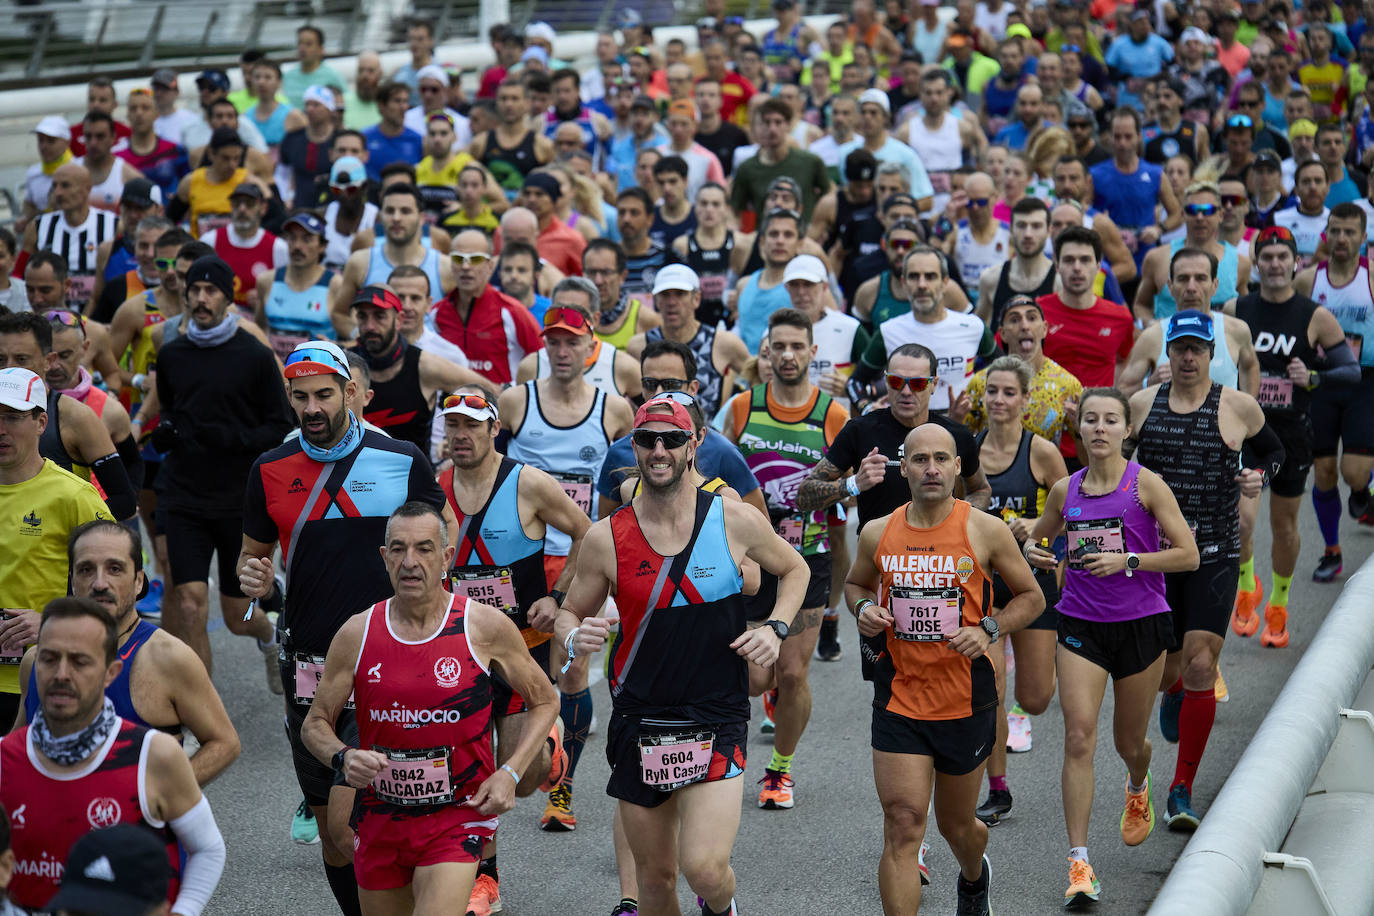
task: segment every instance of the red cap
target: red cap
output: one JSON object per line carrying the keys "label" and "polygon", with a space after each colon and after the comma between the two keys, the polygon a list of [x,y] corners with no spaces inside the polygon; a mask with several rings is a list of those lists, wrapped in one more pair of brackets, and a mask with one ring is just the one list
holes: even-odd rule
{"label": "red cap", "polygon": [[665,422],[690,433],[695,433],[695,426],[687,409],[675,401],[665,398],[652,398],[644,403],[638,410],[634,419],[634,427],[639,428],[650,422]]}
{"label": "red cap", "polygon": [[394,291],[382,285],[369,285],[359,290],[352,300],[350,307],[361,306],[372,306],[384,309],[393,309],[399,312],[403,311],[402,303]]}

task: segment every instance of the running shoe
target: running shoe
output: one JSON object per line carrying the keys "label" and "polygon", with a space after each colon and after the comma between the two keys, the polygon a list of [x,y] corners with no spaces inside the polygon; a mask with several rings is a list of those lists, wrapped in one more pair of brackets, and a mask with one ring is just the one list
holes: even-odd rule
{"label": "running shoe", "polygon": [[1217,677],[1214,686],[1215,701],[1219,703],[1226,703],[1229,699],[1229,690],[1220,670],[1218,668]]}
{"label": "running shoe", "polygon": [[541,817],[541,828],[548,832],[570,832],[576,828],[576,818],[571,807],[571,788],[567,783],[562,783],[554,788],[550,793],[546,807]]}
{"label": "running shoe", "polygon": [[1170,792],[1166,805],[1167,823],[1170,830],[1191,831],[1197,829],[1201,819],[1191,807],[1191,794],[1189,789],[1184,783],[1179,783]]}
{"label": "running shoe", "polygon": [[1231,619],[1231,628],[1238,636],[1249,637],[1258,631],[1261,622],[1255,611],[1259,606],[1263,597],[1262,587],[1257,574],[1253,578],[1253,589],[1238,591]]}
{"label": "running shoe", "polygon": [[1313,582],[1328,583],[1333,582],[1342,571],[1342,554],[1338,551],[1327,551],[1322,556],[1312,575]]}
{"label": "running shoe", "polygon": [[1264,617],[1266,626],[1261,635],[1261,643],[1264,647],[1279,648],[1287,647],[1289,640],[1289,634],[1286,628],[1288,614],[1285,606],[1266,604]]}
{"label": "running shoe", "polygon": [[292,841],[300,845],[315,845],[320,843],[317,820],[306,800],[303,797],[292,819],[291,834]]}
{"label": "running shoe", "polygon": [[1352,488],[1347,503],[1349,513],[1353,519],[1362,520],[1371,507],[1371,489],[1367,486],[1363,489]]}
{"label": "running shoe", "polygon": [[638,916],[637,900],[631,898],[623,898],[609,916]]}
{"label": "running shoe", "polygon": [[928,843],[923,841],[918,854],[918,869],[920,873],[922,886],[927,886],[931,883],[930,878],[930,871],[925,861],[925,858],[929,848]]}
{"label": "running shoe", "polygon": [[1099,900],[1101,891],[1100,884],[1090,864],[1085,861],[1069,858],[1069,886],[1065,893],[1065,908],[1073,908],[1086,906]]}
{"label": "running shoe", "polygon": [[990,861],[985,854],[982,859],[982,874],[971,890],[965,890],[965,882],[961,875],[956,877],[956,887],[957,903],[956,916],[993,916],[990,904]]}
{"label": "running shoe", "polygon": [[1012,794],[1007,790],[996,790],[990,789],[986,801],[976,809],[976,817],[989,827],[996,826],[1000,821],[1000,817],[1010,812],[1013,804]]}
{"label": "running shoe", "polygon": [[479,874],[475,881],[465,916],[489,916],[502,911],[502,906],[499,896],[499,885],[498,880],[487,874]]}
{"label": "running shoe", "polygon": [[1007,717],[1008,731],[1007,750],[1011,753],[1022,753],[1029,752],[1032,748],[1032,730],[1030,716],[1018,705],[1014,705]]}
{"label": "running shoe", "polygon": [[569,759],[564,749],[562,737],[563,731],[561,718],[556,717],[549,736],[553,743],[553,748],[550,768],[545,781],[538,787],[541,792],[550,792],[561,783],[568,770]]}
{"label": "running shoe", "polygon": [[1125,805],[1120,824],[1120,829],[1123,840],[1127,846],[1136,846],[1142,843],[1152,832],[1154,825],[1154,815],[1151,794],[1151,781],[1148,771],[1144,787],[1139,793],[1132,793],[1129,789],[1129,777],[1125,797]]}
{"label": "running shoe", "polygon": [[760,727],[761,734],[771,734],[775,733],[774,713],[777,701],[777,689],[764,691],[761,697],[763,709],[763,720]]}
{"label": "running shoe", "polygon": [[1161,697],[1159,711],[1159,726],[1162,735],[1167,742],[1175,745],[1179,740],[1179,720],[1184,697],[1183,690],[1176,693],[1164,692]]}
{"label": "running shoe", "polygon": [[136,611],[142,617],[152,622],[160,622],[162,614],[162,604],[165,588],[163,580],[159,578],[151,578],[149,582],[148,591],[144,598],[140,599],[136,605]]}
{"label": "running shoe", "polygon": [[816,651],[816,657],[820,660],[830,662],[840,659],[842,652],[838,637],[839,617],[824,617],[821,623]]}
{"label": "running shoe", "polygon": [[794,798],[793,793],[794,783],[790,774],[766,769],[765,775],[759,782],[763,785],[758,798],[758,807],[762,809],[791,809],[794,805]]}
{"label": "running shoe", "polygon": [[279,646],[275,639],[270,644],[255,640],[263,656],[264,661],[267,687],[271,693],[280,696],[284,693],[281,671],[279,663]]}

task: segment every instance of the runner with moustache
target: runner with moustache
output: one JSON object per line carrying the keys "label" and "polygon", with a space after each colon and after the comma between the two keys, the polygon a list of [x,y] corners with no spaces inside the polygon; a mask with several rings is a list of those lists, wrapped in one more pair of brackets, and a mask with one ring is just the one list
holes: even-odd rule
{"label": "runner with moustache", "polygon": [[[640,396],[641,389],[637,358],[597,338],[584,366],[584,374],[589,382],[609,395],[633,398]],[[560,282],[562,289],[560,303],[568,307],[584,309],[590,315],[599,314],[601,301],[596,286],[590,280],[579,284],[565,286]],[[547,378],[552,370],[547,347],[526,356],[522,361],[516,379],[518,385],[536,378]]]}
{"label": "runner with moustache", "polygon": [[[1024,542],[1040,511],[1049,489],[1069,473],[1054,441],[1027,428],[1025,418],[1031,402],[1035,378],[1030,362],[1011,355],[994,359],[985,372],[982,401],[986,414],[986,427],[978,436],[980,462],[992,488],[987,514],[1004,521],[1019,545]],[[1044,713],[1053,697],[1055,688],[1054,648],[1057,617],[1054,608],[1059,589],[1056,573],[1035,573],[1044,601],[1044,611],[1009,638],[1016,657],[1016,703],[1009,715],[1001,715],[1006,696],[1007,663],[1004,643],[996,644],[987,652],[995,670],[999,700],[996,733],[987,766],[989,793],[976,815],[990,828],[1012,809],[1013,801],[1007,782],[1007,752],[1028,752],[1033,744],[1029,716]],[[1005,608],[1013,596],[1003,577],[992,575],[991,608]]]}
{"label": "runner with moustache", "polygon": [[[798,512],[795,499],[798,484],[820,460],[848,420],[848,413],[834,398],[811,383],[809,366],[816,352],[811,321],[805,314],[789,307],[774,312],[768,321],[768,361],[772,370],[771,381],[740,394],[728,404],[724,435],[736,444],[765,491],[770,520],[778,532],[804,559],[811,574],[800,612],[772,672],[759,672],[753,687],[764,687],[764,715],[775,723],[774,750],[763,779],[757,806],[768,809],[791,809],[794,805],[795,784],[791,768],[798,745],[810,718],[812,700],[809,682],[809,664],[818,640],[821,619],[830,602],[831,560],[828,522],[824,511]],[[772,580],[766,578],[751,608],[765,617],[771,609]]]}
{"label": "runner with moustache", "polygon": [[[611,443],[630,432],[633,417],[628,403],[623,398],[611,397],[589,383],[581,368],[595,343],[593,315],[577,306],[554,304],[545,313],[543,336],[551,367],[550,377],[505,390],[498,399],[498,413],[510,434],[507,446],[508,458],[549,472],[587,517],[595,520],[594,483]],[[590,729],[594,706],[588,686],[589,666],[585,657],[558,674],[565,749],[568,755],[567,775],[551,794],[540,822],[547,831],[567,831],[577,826],[571,803],[576,768]],[[544,566],[547,586],[553,588],[574,560],[572,532],[554,528],[546,534]],[[568,291],[585,294],[590,280],[567,277],[554,288],[554,303],[566,302]]]}
{"label": "runner with moustache", "polygon": [[651,295],[630,292],[624,288],[629,276],[627,254],[620,243],[602,238],[590,241],[582,255],[582,275],[596,284],[601,300],[601,310],[597,317],[596,334],[598,338],[621,349],[626,349],[632,338],[660,325],[663,319],[653,310]]}
{"label": "runner with moustache", "polygon": [[701,306],[701,279],[690,267],[680,264],[664,266],[656,276],[652,292],[654,307],[662,319],[662,325],[632,338],[626,351],[637,360],[650,342],[666,339],[686,344],[696,357],[698,389],[695,394],[699,407],[708,418],[714,416],[730,392],[734,391],[734,381],[744,369],[750,355],[744,343],[735,333],[704,324],[695,317]]}
{"label": "runner with moustache", "polygon": [[[550,529],[570,532],[572,556],[590,524],[587,516],[549,473],[503,456],[494,448],[501,426],[494,395],[484,386],[464,386],[447,398],[441,412],[452,467],[440,472],[437,479],[457,520],[458,534],[449,575],[452,591],[499,609],[518,627],[529,653],[548,681],[551,668],[550,634],[560,601],[572,579],[572,564],[566,565],[552,585],[547,584],[544,567],[546,537]],[[492,677],[492,719],[498,764],[505,764],[521,741],[529,721],[527,701],[500,676]],[[550,749],[521,771],[525,775],[516,788],[517,798],[553,790],[561,780],[567,761],[558,727],[549,732]],[[483,848],[468,913],[482,913],[500,910],[495,834]]]}
{"label": "runner with moustache", "polygon": [[1093,760],[1102,698],[1109,678],[1113,681],[1116,749],[1129,769],[1120,832],[1128,847],[1141,844],[1155,827],[1150,774],[1151,746],[1146,733],[1174,626],[1165,594],[1164,574],[1197,569],[1199,551],[1173,494],[1161,477],[1122,456],[1122,445],[1132,430],[1129,401],[1115,389],[1089,388],[1082,394],[1078,424],[1088,465],[1054,485],[1024,547],[1033,568],[1053,571],[1061,562],[1049,544],[1068,528],[1068,568],[1057,608],[1059,619],[1056,665],[1066,732],[1061,791],[1069,843],[1069,885],[1064,898],[1067,907],[1099,900],[1101,889],[1088,858],[1087,837],[1094,790]]}
{"label": "runner with moustache", "polygon": [[335,274],[323,264],[327,244],[324,223],[312,213],[303,211],[292,215],[283,225],[282,233],[288,252],[288,264],[275,270],[261,272],[256,281],[257,304],[253,319],[265,331],[277,357],[284,360],[297,345],[308,340],[335,340],[336,334],[328,309],[328,291]]}
{"label": "runner with moustache", "polygon": [[[729,860],[740,820],[749,712],[750,663],[764,669],[773,665],[803,598],[809,573],[804,561],[754,508],[698,490],[686,481],[696,450],[692,419],[685,407],[671,400],[655,399],[641,407],[634,418],[634,454],[644,488],[625,509],[595,523],[584,540],[575,577],[555,626],[555,640],[575,659],[600,651],[615,621],[595,616],[613,588],[620,615],[620,635],[611,654],[609,680],[614,711],[607,732],[607,756],[612,771],[606,792],[616,799],[635,862],[640,896],[638,910],[648,916],[676,914],[678,870],[702,899],[702,916],[733,916],[736,879]],[[747,628],[739,565],[746,557],[779,578],[776,602],[765,626]]]}
{"label": "runner with moustache", "polygon": [[[1299,247],[1291,230],[1278,225],[1259,232],[1253,246],[1260,273],[1260,290],[1226,306],[1226,311],[1244,320],[1250,328],[1261,374],[1258,399],[1267,420],[1283,446],[1286,460],[1269,479],[1272,587],[1264,612],[1261,642],[1266,647],[1285,648],[1291,638],[1287,628],[1289,593],[1301,542],[1297,516],[1313,459],[1312,391],[1323,384],[1337,388],[1359,384],[1361,369],[1333,312],[1295,291],[1294,276]],[[1253,542],[1242,538],[1238,590],[1230,624],[1238,636],[1252,636],[1260,627],[1260,617],[1255,613],[1264,595],[1254,568]]]}
{"label": "runner with moustache", "polygon": [[[286,583],[284,607],[278,623],[280,652],[277,676],[285,694],[285,720],[296,777],[304,796],[295,818],[303,823],[311,814],[317,823],[326,880],[341,911],[355,916],[361,912],[353,869],[353,836],[348,824],[355,793],[314,757],[301,738],[302,726],[316,693],[330,643],[357,605],[385,599],[393,590],[375,544],[382,539],[387,518],[400,505],[419,500],[443,511],[445,496],[433,479],[427,459],[411,444],[364,428],[356,413],[346,406],[359,395],[343,350],[331,342],[304,342],[287,359],[284,371],[292,407],[300,423],[302,433],[260,456],[251,468],[243,501],[242,547],[237,561],[239,585],[245,594],[260,602],[277,591],[272,557],[280,543]],[[357,740],[352,710],[330,718],[339,734]],[[293,823],[293,837],[309,825]]]}
{"label": "runner with moustache", "polygon": [[[1353,354],[1361,368],[1361,379],[1357,385],[1323,390],[1319,387],[1313,394],[1311,415],[1314,438],[1314,473],[1312,499],[1326,550],[1313,575],[1313,581],[1330,582],[1341,573],[1339,481],[1342,477],[1350,489],[1348,509],[1353,519],[1367,523],[1371,505],[1370,483],[1374,470],[1374,331],[1374,286],[1367,260],[1359,254],[1366,236],[1367,212],[1357,204],[1345,203],[1332,207],[1325,234],[1330,258],[1300,273],[1294,284],[1296,291],[1331,311],[1341,326]],[[1366,336],[1371,336],[1371,349],[1367,354],[1362,346]],[[1338,442],[1342,451],[1338,466],[1336,454]]]}
{"label": "runner with moustache", "polygon": [[7,887],[9,899],[29,911],[43,911],[57,892],[71,845],[93,829],[127,822],[149,830],[158,838],[171,879],[164,910],[183,916],[199,916],[220,880],[226,857],[225,843],[183,748],[170,736],[119,717],[104,690],[119,676],[118,632],[111,614],[90,599],[62,597],[46,604],[33,662],[39,706],[31,724],[8,734],[0,743],[0,806],[21,818],[26,807],[33,806],[32,819],[11,835],[15,874]]}
{"label": "runner with moustache", "polygon": [[[501,609],[444,590],[454,551],[445,519],[430,501],[403,503],[388,519],[381,551],[394,595],[347,619],[331,641],[321,681],[303,729],[303,740],[320,763],[330,762],[338,780],[357,792],[354,866],[362,912],[370,916],[449,913],[474,887],[483,842],[493,836],[500,814],[512,809],[523,773],[533,769],[556,717],[555,696],[546,674],[531,658],[517,628]],[[526,700],[530,726],[498,768],[491,753],[492,688],[497,674]],[[351,702],[356,705],[356,734],[335,725]]]}
{"label": "runner with moustache", "polygon": [[[871,738],[874,778],[884,813],[884,849],[877,873],[884,911],[889,916],[917,911],[921,901],[922,872],[918,867],[929,805],[933,802],[938,825],[961,867],[956,887],[960,913],[990,916],[990,864],[985,854],[988,828],[975,817],[984,761],[996,736],[995,719],[1001,716],[993,666],[986,654],[1002,632],[1019,630],[1044,610],[1044,597],[1006,525],[952,496],[961,469],[954,437],[942,426],[923,423],[905,436],[901,469],[911,500],[862,528],[845,595],[864,638],[881,640],[886,647],[875,672]],[[1011,596],[1003,607],[991,606],[992,576],[1001,576]]]}
{"label": "runner with moustache", "polygon": [[1130,399],[1133,427],[1126,444],[1143,466],[1157,473],[1174,494],[1198,547],[1201,563],[1195,571],[1172,572],[1165,576],[1165,595],[1173,614],[1173,644],[1166,658],[1161,684],[1160,729],[1166,740],[1180,747],[1167,801],[1167,823],[1171,829],[1194,829],[1200,821],[1191,804],[1194,782],[1216,714],[1217,664],[1234,598],[1240,551],[1238,509],[1241,494],[1257,499],[1266,478],[1281,467],[1284,453],[1277,435],[1267,427],[1263,412],[1252,396],[1217,382],[1209,371],[1216,335],[1214,316],[1200,310],[1183,309],[1166,321],[1170,380],[1138,392]]}
{"label": "runner with moustache", "polygon": [[1048,206],[1038,198],[1027,197],[1013,205],[1011,220],[1011,241],[1015,256],[1004,263],[987,268],[978,279],[977,314],[988,327],[1000,327],[1002,311],[1013,296],[1026,295],[1037,298],[1054,292],[1056,275],[1054,262],[1046,255],[1045,245],[1049,235],[1050,215]]}
{"label": "runner with moustache", "polygon": [[[180,742],[184,728],[194,736],[197,746],[189,760],[199,786],[206,786],[239,757],[240,739],[200,658],[181,641],[139,617],[136,604],[146,591],[142,543],[138,535],[123,525],[107,520],[93,520],[72,531],[67,543],[72,594],[100,605],[114,620],[117,632],[119,671],[104,689],[119,717],[138,726],[167,733]],[[20,666],[22,710],[14,725],[17,729],[35,720],[39,709],[35,648],[29,650]]]}

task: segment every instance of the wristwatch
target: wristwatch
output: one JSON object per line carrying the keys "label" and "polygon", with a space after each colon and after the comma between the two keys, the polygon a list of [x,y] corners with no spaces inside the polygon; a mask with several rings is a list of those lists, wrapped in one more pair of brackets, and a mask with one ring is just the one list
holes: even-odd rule
{"label": "wristwatch", "polygon": [[1126,556],[1126,564],[1125,573],[1128,578],[1133,576],[1133,572],[1140,567],[1140,559],[1138,555],[1134,553],[1128,553]]}
{"label": "wristwatch", "polygon": [[984,616],[979,620],[979,625],[992,641],[996,641],[1000,634],[999,626],[996,620],[990,616]]}
{"label": "wristwatch", "polygon": [[560,607],[566,599],[566,592],[558,589],[550,589],[548,593]]}
{"label": "wristwatch", "polygon": [[345,756],[348,750],[356,750],[356,748],[345,746],[335,753],[332,758],[332,767],[335,773],[342,775],[345,770]]}
{"label": "wristwatch", "polygon": [[778,637],[780,641],[786,639],[790,634],[790,630],[787,624],[779,620],[769,619],[763,623],[772,629]]}

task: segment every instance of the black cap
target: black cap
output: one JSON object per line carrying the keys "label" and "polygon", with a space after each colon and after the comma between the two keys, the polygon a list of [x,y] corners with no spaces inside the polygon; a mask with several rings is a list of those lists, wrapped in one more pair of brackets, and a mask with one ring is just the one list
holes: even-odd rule
{"label": "black cap", "polygon": [[151,84],[155,87],[161,87],[175,89],[177,88],[177,75],[176,71],[169,68],[160,68],[154,72],[151,78]]}
{"label": "black cap", "polygon": [[772,0],[771,8],[775,10],[787,10],[795,8],[797,5],[796,0]]}
{"label": "black cap", "polygon": [[206,255],[197,259],[191,266],[184,281],[184,286],[188,291],[192,285],[202,282],[209,283],[224,293],[227,299],[232,301],[234,297],[235,275],[233,269],[224,261],[216,255]]}
{"label": "black cap", "polygon": [[875,177],[877,166],[877,160],[871,152],[863,148],[859,147],[849,153],[845,160],[844,171],[846,181],[871,181]]}
{"label": "black cap", "polygon": [[228,127],[219,127],[214,130],[210,139],[209,148],[214,150],[230,146],[244,147],[245,144],[236,130]]}
{"label": "black cap", "polygon": [[640,109],[645,109],[653,111],[657,111],[657,107],[652,99],[645,95],[636,95],[631,104],[631,110]]}
{"label": "black cap", "polygon": [[1263,149],[1255,153],[1255,159],[1251,167],[1256,168],[1264,167],[1279,171],[1283,168],[1280,158],[1274,150],[1270,149]]}
{"label": "black cap", "polygon": [[258,184],[251,182],[242,182],[236,186],[230,195],[230,199],[238,197],[245,197],[260,201],[266,198],[264,193]]}
{"label": "black cap", "polygon": [[143,916],[167,898],[170,874],[166,847],[149,827],[133,824],[120,824],[86,834],[74,843],[68,855],[59,891],[45,906],[47,911],[75,911],[101,916]]}
{"label": "black cap", "polygon": [[228,92],[231,86],[227,73],[223,69],[214,68],[202,71],[195,81],[198,88],[203,89],[210,88]]}
{"label": "black cap", "polygon": [[899,192],[890,195],[881,201],[881,209],[884,214],[894,206],[901,204],[906,204],[910,206],[914,209],[919,209],[916,200],[910,194]]}
{"label": "black cap", "polygon": [[156,204],[160,206],[163,202],[161,188],[153,182],[148,179],[140,177],[132,179],[125,183],[121,193],[120,203],[143,207],[150,207]]}

